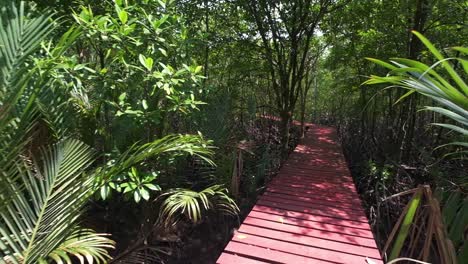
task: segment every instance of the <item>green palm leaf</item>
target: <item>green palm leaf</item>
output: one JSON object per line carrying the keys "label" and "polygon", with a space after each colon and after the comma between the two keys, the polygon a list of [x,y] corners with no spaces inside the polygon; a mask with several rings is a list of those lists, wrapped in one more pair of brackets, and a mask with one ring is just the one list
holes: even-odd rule
{"label": "green palm leaf", "polygon": [[[24,13],[25,5],[22,1],[18,8],[16,3],[10,3],[3,6],[0,10],[0,52],[0,174],[9,175],[12,181],[18,176],[17,170],[15,162],[28,141],[28,136],[31,132],[36,115],[36,111],[33,103],[35,99],[35,93],[28,90],[28,84],[32,78],[33,72],[31,64],[26,63],[37,49],[42,41],[48,36],[52,29],[53,25],[50,20],[52,13],[46,11],[41,16],[30,18]],[[8,184],[2,181],[2,177],[0,177],[0,193],[5,193],[4,188],[8,188]]]}
{"label": "green palm leaf", "polygon": [[215,165],[211,159],[213,152],[210,140],[205,140],[201,135],[169,135],[160,139],[141,145],[135,144],[128,149],[128,150],[121,154],[115,162],[101,169],[100,167],[96,173],[103,181],[107,181],[113,176],[121,174],[133,166],[141,162],[150,157],[156,157],[168,153],[174,156],[184,153],[197,156],[201,158],[209,164],[214,166]]}
{"label": "green palm leaf", "polygon": [[79,259],[81,263],[105,263],[110,257],[106,249],[113,249],[115,242],[107,238],[108,234],[104,234],[96,233],[92,230],[88,229],[83,229],[77,228],[60,246],[49,254],[49,258],[60,264],[62,263],[73,264],[71,256]]}
{"label": "green palm leaf", "polygon": [[[0,203],[6,208],[0,212],[0,232],[2,243],[2,250],[13,263],[36,263],[49,257],[56,258],[58,253],[51,254],[62,246],[66,241],[78,237],[73,235],[78,219],[89,196],[93,194],[94,179],[83,172],[94,162],[94,154],[89,147],[77,140],[67,140],[42,151],[40,160],[34,161],[32,165],[25,165],[21,160],[17,162],[19,174],[18,181],[11,181],[7,174],[0,177],[5,177],[2,182],[8,182],[10,188],[7,192],[0,195]],[[87,252],[88,256],[95,258],[103,256],[100,248],[103,244],[95,244],[98,248],[90,248]]]}
{"label": "green palm leaf", "polygon": [[173,189],[160,196],[158,199],[161,203],[160,217],[159,221],[167,226],[176,224],[184,217],[197,224],[203,217],[205,212],[211,210],[219,212],[225,215],[235,216],[239,213],[239,209],[233,199],[232,199],[227,195],[227,191],[221,185],[215,185],[205,189],[200,192],[184,189]]}
{"label": "green palm leaf", "polygon": [[[434,123],[434,125],[446,128],[458,133],[466,139],[468,135],[468,87],[463,79],[468,76],[468,62],[465,58],[446,59],[433,45],[433,44],[418,32],[413,32],[426,46],[433,55],[439,61],[431,66],[418,61],[407,59],[394,59],[389,63],[374,59],[368,60],[392,70],[389,74],[383,77],[377,76],[371,76],[364,84],[376,84],[389,83],[393,85],[392,87],[399,87],[410,90],[410,93],[405,94],[399,101],[401,100],[412,92],[417,92],[437,102],[440,106],[426,106],[424,109],[438,113],[449,118],[454,123]],[[463,68],[461,71],[464,75],[463,77],[456,71],[451,63],[452,59],[462,64]],[[464,142],[457,142],[455,143],[446,145],[466,146]],[[457,47],[454,49],[465,53],[466,48]]]}
{"label": "green palm leaf", "polygon": [[[38,17],[30,18],[24,13],[25,7],[25,2],[21,1],[19,9],[14,2],[7,8],[6,6],[1,9],[0,16],[0,47],[0,98],[4,98],[0,107],[0,117],[12,110],[17,111],[21,109],[23,113],[29,108],[34,100],[34,96],[31,96],[29,101],[23,104],[23,108],[12,109],[16,104],[26,90],[29,81],[33,73],[30,69],[34,66],[26,66],[25,62],[29,59],[31,54],[35,52],[42,42],[52,31],[54,24],[51,20],[53,13],[47,11]],[[2,118],[1,127],[7,119]]]}

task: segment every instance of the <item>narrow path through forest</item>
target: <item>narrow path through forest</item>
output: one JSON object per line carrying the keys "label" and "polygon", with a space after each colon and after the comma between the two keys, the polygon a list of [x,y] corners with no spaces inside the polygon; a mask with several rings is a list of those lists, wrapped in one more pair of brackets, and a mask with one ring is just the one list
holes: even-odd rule
{"label": "narrow path through forest", "polygon": [[334,129],[327,127],[312,125],[306,136],[296,148],[275,178],[269,183],[266,191],[259,199],[217,261],[218,264],[280,263],[382,263],[381,257],[346,163]]}

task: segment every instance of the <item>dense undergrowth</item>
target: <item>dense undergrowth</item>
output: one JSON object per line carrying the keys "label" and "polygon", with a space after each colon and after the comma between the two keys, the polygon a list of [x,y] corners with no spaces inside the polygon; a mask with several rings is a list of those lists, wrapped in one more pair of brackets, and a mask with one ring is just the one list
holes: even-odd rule
{"label": "dense undergrowth", "polygon": [[[98,201],[92,204],[92,208],[88,212],[87,223],[98,231],[112,234],[112,238],[120,243],[111,255],[115,256],[116,263],[127,263],[129,256],[128,247],[142,237],[142,232],[152,233],[146,240],[146,246],[157,248],[150,258],[162,263],[214,263],[222,250],[231,238],[235,230],[250,211],[258,196],[263,192],[265,184],[270,181],[278,171],[283,160],[281,152],[280,136],[277,121],[254,117],[256,118],[235,124],[236,129],[235,133],[226,133],[229,137],[226,142],[213,143],[218,149],[217,156],[214,160],[216,167],[210,166],[200,159],[192,158],[178,162],[176,170],[161,174],[158,183],[163,189],[177,181],[178,186],[196,191],[200,191],[207,187],[216,184],[231,184],[237,186],[236,194],[236,201],[240,209],[238,217],[224,217],[215,212],[205,214],[201,220],[195,224],[186,219],[171,227],[158,227],[154,230],[149,226],[145,226],[148,221],[159,208],[155,207],[148,203],[144,203],[136,207],[134,203],[126,201],[119,197],[104,202]],[[299,128],[293,127],[291,133],[291,141],[289,150],[292,151],[300,139]],[[238,162],[242,162],[242,168],[238,168],[237,173],[234,170]],[[235,174],[239,175],[239,182],[232,184],[236,179]]]}

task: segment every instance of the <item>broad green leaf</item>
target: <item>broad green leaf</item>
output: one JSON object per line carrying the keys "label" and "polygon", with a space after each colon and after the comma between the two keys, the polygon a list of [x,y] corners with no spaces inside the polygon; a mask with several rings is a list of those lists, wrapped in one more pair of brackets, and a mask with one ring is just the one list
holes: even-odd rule
{"label": "broad green leaf", "polygon": [[118,16],[120,20],[123,23],[121,24],[126,24],[128,19],[128,15],[126,11],[125,10],[121,10],[118,12]]}
{"label": "broad green leaf", "polygon": [[106,200],[109,196],[110,192],[110,187],[106,185],[104,185],[103,187],[102,185],[100,192],[101,198],[102,200]]}
{"label": "broad green leaf", "polygon": [[139,60],[142,66],[143,66],[149,71],[151,71],[153,64],[153,59],[151,58],[147,58],[142,54],[139,55]]}
{"label": "broad green leaf", "polygon": [[463,135],[468,136],[468,130],[465,129],[461,127],[454,125],[450,124],[438,123],[431,123],[434,125],[444,127],[453,130],[462,134]]}
{"label": "broad green leaf", "polygon": [[456,215],[456,213],[459,207],[460,202],[462,198],[462,196],[460,192],[453,192],[449,197],[447,201],[446,201],[442,211],[442,215],[444,219],[445,225],[450,226],[451,225]]}
{"label": "broad green leaf", "polygon": [[455,247],[456,248],[458,247],[460,243],[462,243],[464,239],[463,235],[465,230],[468,226],[468,199],[465,199],[462,204],[462,205],[458,211],[451,225],[447,226],[449,227],[449,236]]}
{"label": "broad green leaf", "polygon": [[139,188],[138,191],[139,189],[142,198],[147,201],[148,199],[149,201],[150,196],[149,192],[144,188]]}
{"label": "broad green leaf", "polygon": [[403,100],[407,97],[414,93],[415,92],[417,91],[415,90],[411,90],[407,92],[397,100],[394,104],[397,104]]}
{"label": "broad green leaf", "polygon": [[135,191],[134,189],[133,196],[136,203],[139,203],[141,199],[141,195],[140,194],[139,189],[136,189]]}
{"label": "broad green leaf", "polygon": [[124,101],[126,99],[127,93],[125,93],[125,92],[121,94],[118,99],[120,100],[118,101]]}
{"label": "broad green leaf", "polygon": [[145,187],[151,190],[156,191],[160,191],[161,189],[159,186],[154,184],[148,183],[149,184],[145,184]]}
{"label": "broad green leaf", "polygon": [[145,61],[145,67],[149,70],[147,71],[151,71],[153,67],[153,59],[151,58],[146,58]]}
{"label": "broad green leaf", "polygon": [[395,70],[397,67],[381,60],[375,59],[376,58],[371,58],[367,57],[366,59],[374,63],[382,66],[391,70]]}
{"label": "broad green leaf", "polygon": [[467,54],[468,54],[468,48],[464,47],[454,47],[451,49],[453,49],[462,53]]}
{"label": "broad green leaf", "polygon": [[409,202],[409,208],[404,218],[392,249],[389,257],[389,261],[395,259],[399,256],[407,237],[411,226],[417,210],[419,207],[422,195],[422,190],[418,188],[418,190]]}
{"label": "broad green leaf", "polygon": [[436,112],[445,116],[466,126],[468,126],[468,118],[466,118],[452,111],[448,110],[444,108],[438,107],[425,107],[426,110],[430,110],[431,111]]}
{"label": "broad green leaf", "polygon": [[159,48],[159,50],[163,55],[167,57],[167,53],[165,49]]}
{"label": "broad green leaf", "polygon": [[467,97],[468,95],[468,87],[461,77],[458,75],[451,65],[447,62],[443,56],[433,45],[430,41],[417,31],[412,31],[424,44],[432,53],[438,60],[440,60],[443,66],[447,71],[460,88]]}

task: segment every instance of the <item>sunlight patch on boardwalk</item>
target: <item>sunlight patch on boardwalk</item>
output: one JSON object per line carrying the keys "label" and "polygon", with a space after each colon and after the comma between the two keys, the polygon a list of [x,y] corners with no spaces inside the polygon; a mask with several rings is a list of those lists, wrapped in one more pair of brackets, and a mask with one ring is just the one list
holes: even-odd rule
{"label": "sunlight patch on boardwalk", "polygon": [[314,125],[296,148],[275,178],[269,183],[265,192],[259,199],[217,261],[218,264],[281,263],[347,263],[352,264],[383,263],[351,176],[342,153],[334,129]]}

